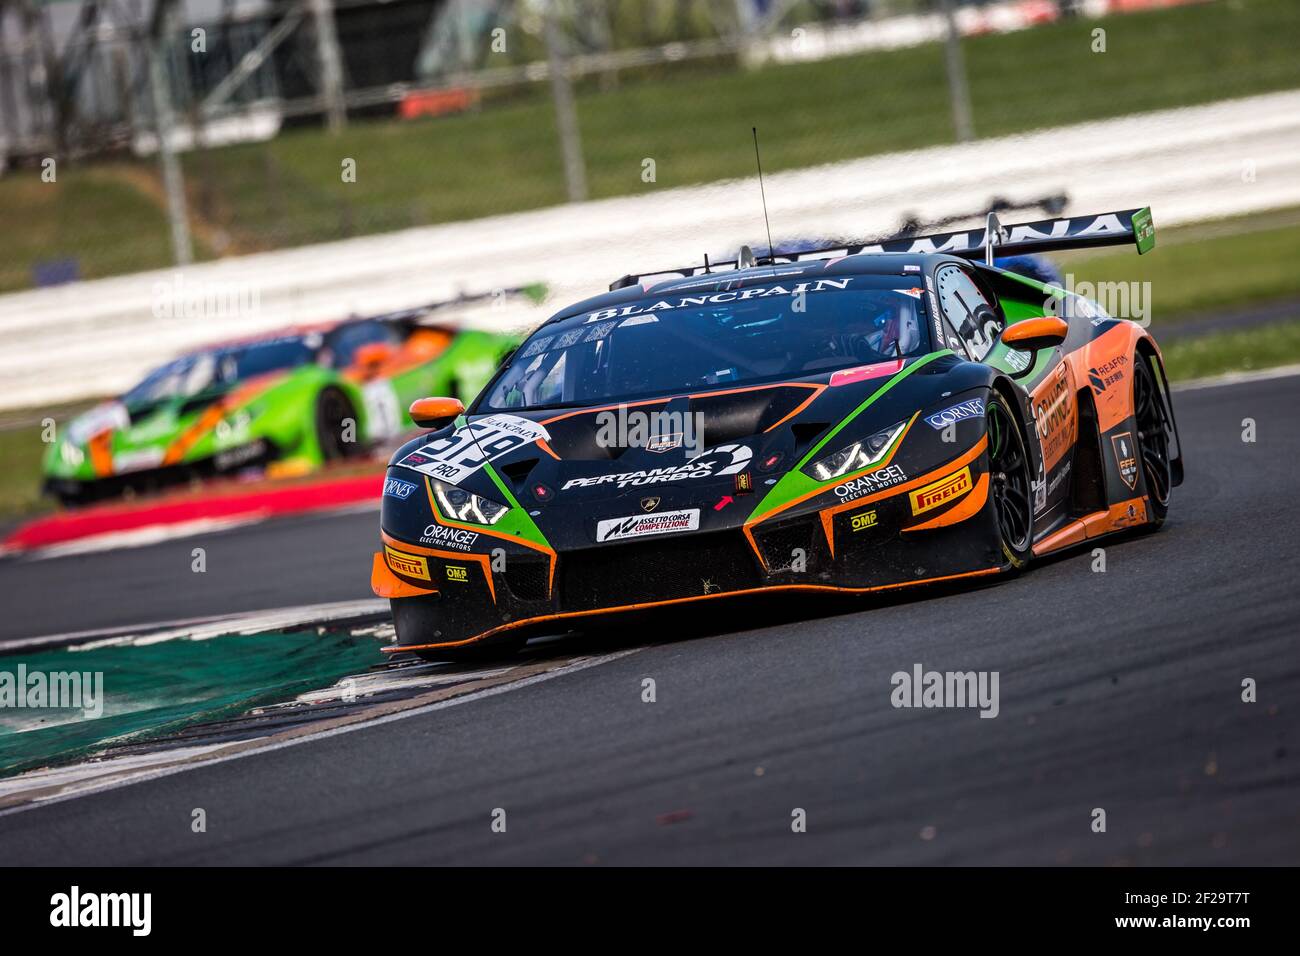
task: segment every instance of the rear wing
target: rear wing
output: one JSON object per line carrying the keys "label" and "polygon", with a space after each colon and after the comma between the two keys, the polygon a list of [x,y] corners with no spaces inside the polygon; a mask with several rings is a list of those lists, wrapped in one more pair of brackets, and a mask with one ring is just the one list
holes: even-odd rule
{"label": "rear wing", "polygon": [[818,248],[796,251],[779,251],[751,258],[743,254],[738,260],[710,263],[706,257],[704,265],[627,275],[610,284],[611,291],[637,284],[645,276],[709,274],[718,269],[733,269],[798,261],[834,253],[845,255],[886,252],[919,254],[944,253],[967,258],[982,258],[990,265],[996,257],[1134,243],[1139,254],[1149,252],[1155,246],[1155,230],[1150,207],[1074,217],[1061,217],[1003,226],[994,213],[989,213],[984,227],[929,235],[894,238],[873,242],[844,241]]}
{"label": "rear wing", "polygon": [[460,292],[455,297],[397,311],[365,317],[372,320],[401,324],[414,325],[439,322],[442,318],[441,313],[455,310],[460,307],[489,302],[494,303],[521,297],[539,305],[548,295],[548,287],[543,283],[534,283],[529,285],[496,289],[486,292],[470,293]]}
{"label": "rear wing", "polygon": [[1155,229],[1149,206],[1137,209],[1075,217],[1064,217],[1003,226],[994,213],[989,213],[984,230],[970,230],[891,240],[862,246],[861,252],[900,252],[923,253],[940,252],[971,258],[982,255],[989,264],[995,257],[1134,243],[1139,254],[1145,254],[1155,246]]}

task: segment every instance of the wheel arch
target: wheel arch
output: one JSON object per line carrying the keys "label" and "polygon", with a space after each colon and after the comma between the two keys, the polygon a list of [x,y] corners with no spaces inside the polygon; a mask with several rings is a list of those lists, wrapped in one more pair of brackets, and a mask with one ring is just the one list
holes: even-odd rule
{"label": "wheel arch", "polygon": [[1163,395],[1173,433],[1174,453],[1170,459],[1172,486],[1177,487],[1183,483],[1184,469],[1181,440],[1178,429],[1175,411],[1173,405],[1172,395],[1162,354],[1154,339],[1144,329],[1134,343],[1134,360],[1140,357],[1148,360],[1153,368],[1158,386]]}
{"label": "wheel arch", "polygon": [[1009,378],[1003,375],[995,375],[988,384],[989,390],[1000,393],[1016,413],[1016,421],[1021,430],[1021,437],[1031,457],[1031,461],[1035,474],[1040,473],[1043,465],[1041,449],[1036,430],[1032,426],[1033,419],[1031,402],[1028,393],[1017,385]]}

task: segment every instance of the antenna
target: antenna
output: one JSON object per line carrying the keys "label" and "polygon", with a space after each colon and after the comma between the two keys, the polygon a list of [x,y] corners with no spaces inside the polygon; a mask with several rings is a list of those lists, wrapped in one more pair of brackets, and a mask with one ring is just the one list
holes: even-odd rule
{"label": "antenna", "polygon": [[769,243],[769,264],[774,265],[774,249],[772,241],[765,196],[757,131],[756,127],[752,127],[757,169],[765,221]]}

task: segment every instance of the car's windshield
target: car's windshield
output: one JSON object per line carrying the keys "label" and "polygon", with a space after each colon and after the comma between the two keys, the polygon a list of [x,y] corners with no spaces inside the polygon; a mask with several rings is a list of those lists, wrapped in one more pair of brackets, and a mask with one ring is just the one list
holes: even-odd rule
{"label": "car's windshield", "polygon": [[678,291],[612,308],[579,314],[542,328],[525,342],[479,407],[483,410],[524,409],[607,402],[719,386],[753,384],[805,376],[927,352],[928,335],[919,277],[860,275],[770,283],[724,291]]}
{"label": "car's windshield", "polygon": [[310,336],[294,335],[187,355],[156,369],[122,398],[130,406],[172,398],[187,398],[210,390],[226,388],[236,383],[265,373],[289,369],[310,362],[315,351]]}

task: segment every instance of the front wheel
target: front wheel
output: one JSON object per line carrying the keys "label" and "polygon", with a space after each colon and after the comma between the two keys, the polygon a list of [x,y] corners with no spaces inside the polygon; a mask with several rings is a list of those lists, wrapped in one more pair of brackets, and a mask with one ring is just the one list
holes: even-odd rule
{"label": "front wheel", "polygon": [[1028,565],[1032,550],[1032,488],[1029,458],[1021,431],[1006,398],[996,391],[991,393],[986,410],[990,483],[989,498],[995,513],[1001,549],[1009,565],[1016,570]]}
{"label": "front wheel", "polygon": [[1154,527],[1162,524],[1167,514],[1172,485],[1172,468],[1169,451],[1169,439],[1172,429],[1164,398],[1156,385],[1149,358],[1139,354],[1136,358],[1133,379],[1133,397],[1139,455],[1149,501],[1148,507]]}
{"label": "front wheel", "polygon": [[346,394],[336,387],[327,387],[321,391],[317,399],[315,413],[317,437],[322,459],[327,462],[359,455],[363,449],[356,431],[358,426],[355,411]]}

